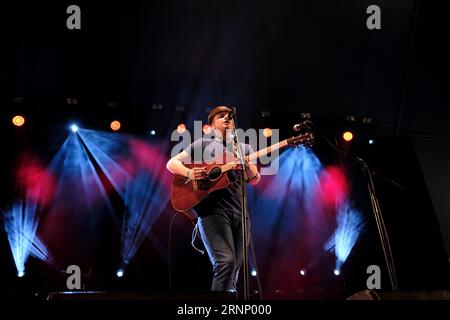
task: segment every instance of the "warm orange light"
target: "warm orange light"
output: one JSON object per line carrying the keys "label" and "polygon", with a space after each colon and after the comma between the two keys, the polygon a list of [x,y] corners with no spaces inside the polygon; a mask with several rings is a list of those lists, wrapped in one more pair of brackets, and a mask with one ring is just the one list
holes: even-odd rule
{"label": "warm orange light", "polygon": [[272,135],[272,130],[269,128],[265,128],[263,131],[263,135],[268,138],[269,137],[273,136]]}
{"label": "warm orange light", "polygon": [[206,123],[203,127],[203,130],[204,134],[210,134],[211,132],[211,126],[207,124]]}
{"label": "warm orange light", "polygon": [[353,135],[350,131],[346,131],[345,133],[344,131],[343,138],[344,140],[348,142],[352,140],[353,139]]}
{"label": "warm orange light", "polygon": [[183,134],[186,130],[186,125],[184,124],[179,124],[177,128],[177,131],[179,134]]}
{"label": "warm orange light", "polygon": [[112,121],[110,125],[110,128],[114,131],[118,131],[121,127],[121,123],[119,121],[115,120],[116,121]]}
{"label": "warm orange light", "polygon": [[16,126],[20,127],[20,126],[24,125],[25,121],[25,118],[23,116],[17,115],[12,118],[12,123]]}

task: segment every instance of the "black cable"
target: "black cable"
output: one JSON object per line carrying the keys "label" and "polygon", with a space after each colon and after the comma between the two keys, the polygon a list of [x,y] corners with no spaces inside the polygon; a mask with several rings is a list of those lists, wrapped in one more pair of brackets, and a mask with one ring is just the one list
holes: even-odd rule
{"label": "black cable", "polygon": [[169,292],[172,292],[172,287],[171,262],[171,240],[173,223],[176,217],[177,215],[178,217],[178,213],[175,213],[172,218],[170,223],[168,237],[169,235],[168,244],[168,262],[169,280]]}

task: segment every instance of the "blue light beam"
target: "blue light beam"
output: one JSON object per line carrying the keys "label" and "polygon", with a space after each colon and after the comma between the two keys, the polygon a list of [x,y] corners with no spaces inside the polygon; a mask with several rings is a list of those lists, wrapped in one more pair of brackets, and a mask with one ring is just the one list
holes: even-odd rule
{"label": "blue light beam", "polygon": [[337,217],[337,228],[334,233],[329,239],[324,246],[325,251],[331,251],[334,247],[336,258],[336,269],[340,270],[341,266],[346,260],[355,244],[364,225],[361,213],[355,209],[351,207],[348,203],[344,203],[340,208]]}
{"label": "blue light beam", "polygon": [[[279,158],[279,169],[275,176],[262,177],[268,181],[263,191],[259,186],[249,189],[250,199],[254,199],[250,206],[251,210],[250,214],[255,217],[252,224],[260,251],[261,261],[275,264],[274,259],[279,263],[292,263],[293,259],[300,258],[300,252],[298,248],[299,230],[307,223],[315,223],[316,228],[323,228],[322,223],[318,223],[321,219],[322,206],[315,199],[314,191],[319,185],[319,174],[323,165],[310,148],[301,146],[284,151]],[[278,252],[277,257],[273,257],[273,252]],[[313,231],[315,235],[319,233]]]}
{"label": "blue light beam", "polygon": [[30,254],[43,261],[50,261],[47,249],[41,241],[36,237],[36,232],[38,221],[36,213],[38,208],[36,204],[28,200],[23,200],[12,205],[12,208],[4,213],[4,222],[5,228],[12,253],[18,276],[25,274],[25,264]]}
{"label": "blue light beam", "polygon": [[169,194],[165,188],[169,184],[170,176],[165,169],[166,161],[164,147],[169,146],[154,146],[127,135],[89,130],[79,130],[81,138],[117,193],[123,200],[125,207],[122,224],[121,241],[121,251],[122,263],[129,264],[135,253],[157,219],[169,202]]}

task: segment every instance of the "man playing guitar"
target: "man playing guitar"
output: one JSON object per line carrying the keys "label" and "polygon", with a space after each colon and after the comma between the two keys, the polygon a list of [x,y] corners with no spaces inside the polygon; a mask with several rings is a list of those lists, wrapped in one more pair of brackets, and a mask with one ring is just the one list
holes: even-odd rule
{"label": "man playing guitar", "polygon": [[[242,263],[242,244],[243,238],[242,234],[241,199],[240,181],[242,173],[238,164],[231,169],[225,172],[229,183],[225,188],[221,188],[207,194],[194,208],[198,216],[197,224],[205,247],[208,253],[213,269],[212,291],[235,292],[239,269]],[[186,162],[190,164],[199,160],[202,163],[227,158],[236,159],[236,151],[237,147],[232,137],[233,121],[230,116],[232,109],[225,106],[218,106],[211,111],[208,117],[208,121],[215,134],[214,139],[201,138],[193,142],[183,151],[169,160],[167,164],[167,169],[174,174],[185,178],[187,183],[201,184],[209,173],[206,166],[187,166]],[[245,161],[247,172],[246,181],[252,184],[257,184],[261,178],[255,163]],[[244,156],[254,153],[251,146],[246,144],[241,144]],[[194,155],[202,155],[202,159],[194,159]],[[221,165],[228,161],[217,164]]]}

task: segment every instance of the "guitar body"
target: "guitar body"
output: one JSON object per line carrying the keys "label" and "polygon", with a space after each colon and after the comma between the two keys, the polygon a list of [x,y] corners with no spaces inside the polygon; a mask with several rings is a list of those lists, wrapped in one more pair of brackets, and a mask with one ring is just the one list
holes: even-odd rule
{"label": "guitar body", "polygon": [[208,178],[200,180],[190,181],[186,183],[187,178],[178,175],[174,175],[172,183],[171,194],[171,202],[174,209],[182,212],[190,210],[203,200],[207,196],[212,192],[221,189],[227,188],[230,183],[226,173],[222,173],[220,170],[220,165],[201,163],[202,164],[185,165],[190,168],[199,167],[206,167],[207,175],[213,177],[213,179]]}

